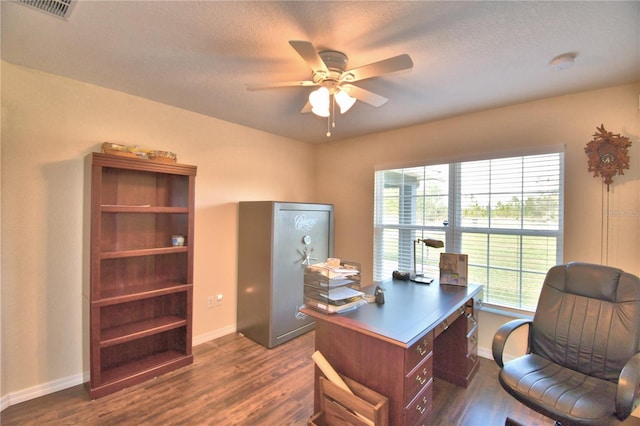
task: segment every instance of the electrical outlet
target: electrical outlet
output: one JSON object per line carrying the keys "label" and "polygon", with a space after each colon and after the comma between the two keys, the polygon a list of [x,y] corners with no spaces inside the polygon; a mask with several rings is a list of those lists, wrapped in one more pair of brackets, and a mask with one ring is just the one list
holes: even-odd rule
{"label": "electrical outlet", "polygon": [[213,296],[209,296],[207,300],[207,307],[210,308],[214,307],[215,305],[214,298]]}
{"label": "electrical outlet", "polygon": [[222,303],[223,299],[223,295],[224,294],[221,293],[217,294],[215,306],[220,306]]}

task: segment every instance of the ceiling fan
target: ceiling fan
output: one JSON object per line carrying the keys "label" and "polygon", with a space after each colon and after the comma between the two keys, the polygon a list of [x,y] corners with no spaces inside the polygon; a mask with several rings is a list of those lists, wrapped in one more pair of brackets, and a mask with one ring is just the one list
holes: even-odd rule
{"label": "ceiling fan", "polygon": [[[321,86],[309,95],[309,100],[300,112],[304,113],[311,112],[322,117],[328,117],[328,123],[337,102],[341,113],[345,113],[358,100],[378,108],[389,100],[384,97],[361,88],[352,83],[394,72],[413,68],[413,62],[407,53],[351,69],[347,69],[348,63],[348,56],[341,52],[330,50],[318,51],[311,42],[293,40],[288,42],[309,66],[312,71],[312,80],[265,83],[247,85],[248,90],[254,90],[298,86],[304,87]],[[329,128],[326,136],[331,136]]]}

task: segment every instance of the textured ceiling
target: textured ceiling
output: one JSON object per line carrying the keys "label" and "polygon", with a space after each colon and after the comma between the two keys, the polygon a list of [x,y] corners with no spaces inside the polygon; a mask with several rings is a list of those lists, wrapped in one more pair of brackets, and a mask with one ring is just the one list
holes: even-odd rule
{"label": "textured ceiling", "polygon": [[[307,142],[326,142],[326,119],[300,113],[312,88],[294,87],[254,91],[246,90],[246,84],[311,79],[311,69],[290,46],[288,40],[309,40],[319,49],[339,50],[349,55],[349,69],[404,53],[413,57],[414,69],[359,82],[361,87],[390,99],[378,108],[359,102],[347,113],[337,117],[331,141],[427,122],[469,112],[580,91],[640,81],[640,2],[509,2],[405,1],[313,2],[268,1],[254,2],[183,1],[78,1],[64,20],[12,1],[1,1],[1,54],[4,61],[121,91],[253,128]],[[557,55],[569,52],[577,54],[574,67],[553,72],[547,64]]]}

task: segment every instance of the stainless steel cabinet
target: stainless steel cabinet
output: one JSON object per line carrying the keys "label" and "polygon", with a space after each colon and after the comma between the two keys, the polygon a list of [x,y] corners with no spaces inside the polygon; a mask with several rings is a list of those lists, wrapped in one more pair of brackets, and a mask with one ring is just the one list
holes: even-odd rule
{"label": "stainless steel cabinet", "polygon": [[328,204],[290,203],[267,201],[239,202],[238,278],[237,311],[237,331],[268,348],[276,346],[315,328],[313,320],[297,311],[303,303],[303,273],[306,265],[325,261],[333,255],[333,206]]}

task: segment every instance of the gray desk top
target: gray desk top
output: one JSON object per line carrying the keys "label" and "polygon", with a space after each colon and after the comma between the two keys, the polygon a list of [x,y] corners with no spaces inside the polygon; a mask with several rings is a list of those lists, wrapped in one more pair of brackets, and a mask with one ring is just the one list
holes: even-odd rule
{"label": "gray desk top", "polygon": [[[482,285],[470,284],[466,287],[451,285],[440,285],[436,279],[431,285],[417,284],[410,281],[389,280],[378,284],[384,289],[385,302],[382,306],[372,303],[345,313],[328,315],[306,308],[302,311],[319,319],[380,336],[402,346],[407,347],[414,343],[420,336],[436,327],[439,323],[457,310],[470,298],[475,298],[482,290]],[[375,285],[362,289],[366,292],[372,294],[375,289]]]}

